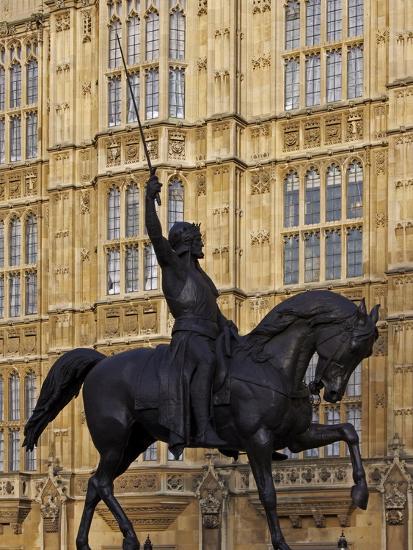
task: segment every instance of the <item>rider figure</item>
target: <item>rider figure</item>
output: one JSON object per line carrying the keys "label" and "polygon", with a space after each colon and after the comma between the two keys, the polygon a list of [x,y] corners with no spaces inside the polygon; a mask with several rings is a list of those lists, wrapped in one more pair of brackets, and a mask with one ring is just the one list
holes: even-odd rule
{"label": "rider figure", "polygon": [[224,330],[233,330],[234,325],[223,316],[217,304],[218,291],[212,281],[199,265],[199,259],[203,257],[203,243],[198,225],[177,221],[170,230],[168,239],[163,237],[161,225],[155,209],[154,201],[162,186],[154,173],[148,181],[146,191],[146,228],[162,272],[162,285],[165,298],[175,321],[172,333],[171,347],[181,339],[185,339],[186,345],[185,361],[189,361],[195,369],[190,385],[191,389],[191,405],[195,415],[197,431],[193,444],[205,444],[221,447],[224,443],[217,435],[211,423],[211,392],[216,362],[215,341],[219,333]]}

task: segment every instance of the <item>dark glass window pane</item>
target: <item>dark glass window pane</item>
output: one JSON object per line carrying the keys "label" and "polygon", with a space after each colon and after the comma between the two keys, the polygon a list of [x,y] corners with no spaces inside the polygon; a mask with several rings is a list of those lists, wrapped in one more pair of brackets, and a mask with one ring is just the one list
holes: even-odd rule
{"label": "dark glass window pane", "polygon": [[332,280],[341,278],[341,256],[342,252],[341,243],[341,233],[338,229],[338,231],[327,231],[325,244],[326,248],[326,269],[325,276],[326,280]]}
{"label": "dark glass window pane", "polygon": [[299,277],[299,235],[292,235],[294,236],[285,237],[284,242],[284,284],[294,284],[298,283]]}
{"label": "dark glass window pane", "polygon": [[293,173],[288,174],[284,182],[284,227],[294,227],[299,225],[299,179],[297,173],[293,172]]}

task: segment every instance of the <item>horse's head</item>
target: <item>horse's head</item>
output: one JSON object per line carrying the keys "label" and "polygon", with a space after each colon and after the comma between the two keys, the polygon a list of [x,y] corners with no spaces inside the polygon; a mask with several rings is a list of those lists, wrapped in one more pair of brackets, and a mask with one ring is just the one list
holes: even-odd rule
{"label": "horse's head", "polygon": [[315,379],[310,386],[312,393],[318,393],[324,386],[324,400],[334,403],[341,400],[345,391],[349,378],[361,360],[371,355],[373,351],[373,345],[378,336],[377,326],[379,305],[374,306],[369,315],[363,299],[353,316],[328,324],[318,325],[316,331],[316,347],[319,357],[316,369]]}

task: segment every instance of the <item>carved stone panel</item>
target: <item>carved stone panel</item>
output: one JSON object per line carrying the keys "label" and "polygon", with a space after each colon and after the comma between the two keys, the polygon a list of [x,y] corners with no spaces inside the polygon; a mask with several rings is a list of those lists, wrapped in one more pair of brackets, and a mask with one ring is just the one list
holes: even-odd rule
{"label": "carved stone panel", "polygon": [[185,151],[185,134],[182,132],[175,132],[169,132],[169,134],[168,158],[172,160],[184,160],[186,156]]}
{"label": "carved stone panel", "polygon": [[318,147],[321,143],[320,122],[317,120],[311,120],[313,121],[306,122],[304,128],[304,147],[307,148]]}
{"label": "carved stone panel", "polygon": [[363,115],[362,111],[357,111],[348,115],[347,120],[347,141],[350,141],[363,139],[364,133],[364,124]]}
{"label": "carved stone panel", "polygon": [[107,145],[106,151],[107,153],[107,159],[106,164],[108,167],[120,165],[121,161],[121,151],[120,142],[117,140],[111,140]]}
{"label": "carved stone panel", "polygon": [[124,147],[125,153],[125,163],[129,164],[139,161],[139,152],[140,142],[137,134],[133,134],[125,139]]}
{"label": "carved stone panel", "polygon": [[335,115],[330,117],[326,118],[325,123],[325,144],[330,145],[340,143],[342,140],[342,120],[340,115]]}
{"label": "carved stone panel", "polygon": [[284,151],[293,151],[298,150],[300,145],[299,132],[299,125],[294,123],[293,124],[289,124],[284,127]]}

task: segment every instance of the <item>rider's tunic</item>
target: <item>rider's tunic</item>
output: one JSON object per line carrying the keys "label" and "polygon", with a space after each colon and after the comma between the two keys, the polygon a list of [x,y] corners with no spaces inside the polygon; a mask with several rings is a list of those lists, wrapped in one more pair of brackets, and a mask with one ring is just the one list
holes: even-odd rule
{"label": "rider's tunic", "polygon": [[[160,382],[161,388],[161,401],[163,405],[160,411],[160,420],[171,432],[169,444],[172,449],[188,442],[190,434],[190,381],[196,367],[212,369],[215,362],[215,341],[218,335],[218,313],[217,298],[219,294],[213,282],[197,264],[189,267],[187,277],[181,292],[177,298],[173,298],[165,292],[165,297],[175,321],[172,333],[169,364],[162,374]],[[209,399],[208,395],[200,396],[199,399]]]}

